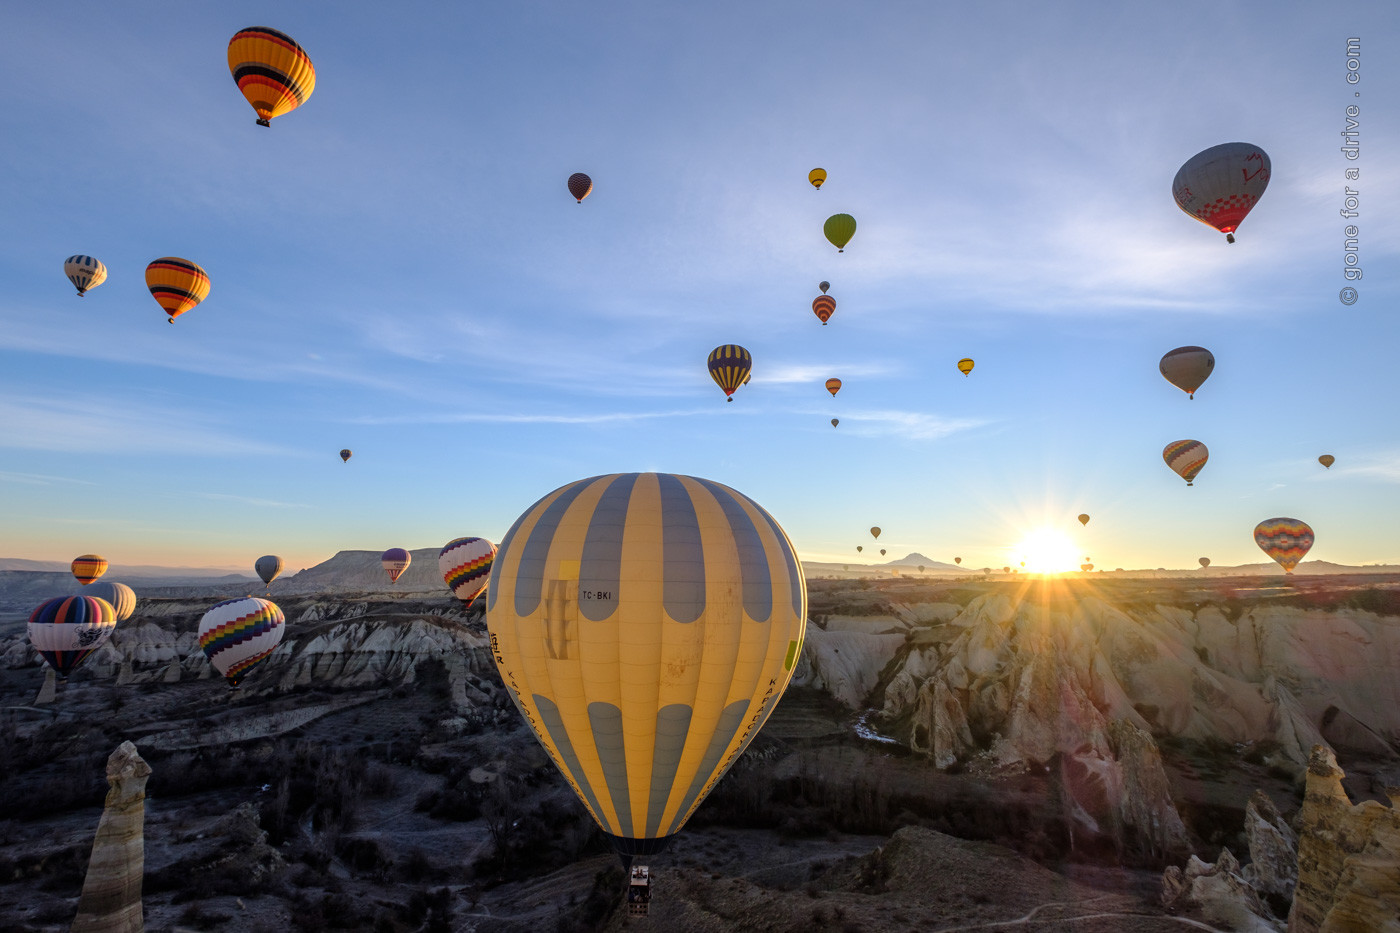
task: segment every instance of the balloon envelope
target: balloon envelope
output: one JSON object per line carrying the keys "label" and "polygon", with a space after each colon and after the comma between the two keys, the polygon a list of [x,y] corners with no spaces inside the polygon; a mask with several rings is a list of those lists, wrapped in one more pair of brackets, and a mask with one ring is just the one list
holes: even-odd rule
{"label": "balloon envelope", "polygon": [[403,548],[394,547],[386,550],[381,556],[381,565],[389,575],[391,582],[396,582],[411,563],[411,554]]}
{"label": "balloon envelope", "polygon": [[349,449],[342,449],[339,454],[343,462],[347,462],[352,456],[352,451]]}
{"label": "balloon envelope", "polygon": [[882,557],[886,555],[886,549],[880,549],[880,553]]}
{"label": "balloon envelope", "polygon": [[842,385],[841,380],[833,377],[826,380],[825,387],[834,398],[836,396]]}
{"label": "balloon envelope", "polygon": [[713,380],[725,392],[728,401],[732,401],[732,393],[749,378],[752,362],[749,351],[739,345],[724,345],[713,349],[708,358],[708,369]]}
{"label": "balloon envelope", "polygon": [[28,637],[33,646],[60,678],[65,678],[88,656],[108,640],[116,625],[115,612],[112,606],[103,599],[84,595],[50,599],[32,611],[28,624]]}
{"label": "balloon envelope", "polygon": [[1194,393],[1210,375],[1215,365],[1213,354],[1204,348],[1193,346],[1186,346],[1171,350],[1160,359],[1159,366],[1160,372],[1170,383],[1188,393],[1189,397],[1194,398]]}
{"label": "balloon envelope", "polygon": [[130,618],[134,611],[136,603],[136,597],[132,588],[122,583],[102,580],[92,584],[82,593],[104,600],[113,607],[116,622],[120,622]]}
{"label": "balloon envelope", "polygon": [[264,27],[250,27],[239,31],[230,41],[227,52],[229,69],[240,90],[257,114],[257,124],[269,127],[271,119],[291,111],[306,101],[314,91],[316,80],[315,69],[304,49],[293,39],[280,31]]}
{"label": "balloon envelope", "polygon": [[966,376],[972,371],[975,365],[974,361],[970,358],[964,358],[958,361],[957,366],[960,372]]}
{"label": "balloon envelope", "polygon": [[836,303],[834,298],[828,295],[823,294],[814,299],[812,303],[812,310],[824,325],[828,322],[836,307]]}
{"label": "balloon envelope", "polygon": [[808,180],[815,188],[819,189],[827,177],[827,172],[821,168],[814,168],[809,173]]}
{"label": "balloon envelope", "polygon": [[1257,545],[1290,574],[1314,544],[1314,531],[1305,522],[1292,518],[1281,517],[1268,519],[1258,524],[1254,531],[1254,538]]}
{"label": "balloon envelope", "polygon": [[881,533],[881,527],[875,526],[870,528],[870,532],[874,538],[878,539]]}
{"label": "balloon envelope", "polygon": [[1190,485],[1208,460],[1208,450],[1204,444],[1198,441],[1186,439],[1170,443],[1164,448],[1162,456],[1167,465]]}
{"label": "balloon envelope", "polygon": [[855,548],[858,552],[862,552],[864,547],[859,545]]}
{"label": "balloon envelope", "polygon": [[198,630],[199,645],[212,664],[231,686],[236,686],[257,665],[265,662],[282,639],[285,629],[285,616],[276,604],[266,599],[248,596],[221,602],[210,608],[200,620]]}
{"label": "balloon envelope", "polygon": [[827,239],[838,248],[838,252],[843,252],[845,246],[853,236],[856,230],[856,221],[850,214],[836,214],[829,217],[824,223],[824,233]]}
{"label": "balloon envelope", "polygon": [[1234,242],[1233,232],[1255,205],[1269,183],[1271,168],[1270,157],[1260,148],[1252,144],[1233,142],[1215,146],[1198,153],[1181,166],[1172,182],[1172,192],[1178,206],[1189,215],[1227,235],[1227,242]]}
{"label": "balloon envelope", "polygon": [[832,418],[831,421],[832,426],[834,427],[838,426],[840,420],[836,418]]}
{"label": "balloon envelope", "polygon": [[1093,570],[1094,566],[1092,563],[1082,563],[1080,566],[1080,570],[1083,572],[1088,572]]}
{"label": "balloon envelope", "polygon": [[633,473],[586,478],[554,491],[529,508],[508,530],[491,571],[486,614],[493,656],[511,696],[538,739],[623,858],[660,851],[755,736],[785,690],[802,649],[807,592],[800,563],[786,535],[770,515],[746,496],[713,481],[673,474]]}
{"label": "balloon envelope", "polygon": [[1086,513],[1082,513],[1077,516],[1077,520],[1081,523],[1082,526],[1087,526],[1090,519],[1090,516]]}
{"label": "balloon envelope", "polygon": [[280,556],[272,555],[267,555],[257,559],[255,563],[255,571],[265,585],[269,585],[284,569],[284,563]]}
{"label": "balloon envelope", "polygon": [[71,563],[71,571],[73,575],[81,584],[86,585],[101,577],[108,570],[108,561],[99,555],[93,554],[87,554],[75,558]]}
{"label": "balloon envelope", "polygon": [[448,587],[459,600],[469,603],[486,588],[491,567],[497,552],[495,545],[487,539],[476,537],[461,537],[448,542],[439,553],[439,568]]}
{"label": "balloon envelope", "polygon": [[194,262],[177,257],[164,257],[153,261],[146,268],[145,279],[151,295],[168,315],[170,321],[195,307],[209,295],[211,286],[210,280],[204,269]]}
{"label": "balloon envelope", "polygon": [[826,281],[821,281],[819,284],[819,290],[823,293],[821,294],[826,294],[830,286],[830,283]]}
{"label": "balloon envelope", "polygon": [[93,257],[79,254],[68,257],[64,263],[64,273],[77,290],[78,296],[83,296],[86,291],[96,287],[106,281],[108,272],[104,264]]}
{"label": "balloon envelope", "polygon": [[954,558],[955,564],[959,564],[960,566],[961,561],[961,557],[960,556]]}
{"label": "balloon envelope", "polygon": [[591,178],[586,173],[572,173],[567,182],[567,186],[570,193],[579,203],[591,193],[593,185]]}
{"label": "balloon envelope", "polygon": [[1211,564],[1210,558],[1206,557],[1202,557],[1198,559],[1198,562],[1202,568],[1206,568]]}
{"label": "balloon envelope", "polygon": [[1318,457],[1318,462],[1326,468],[1329,468],[1335,461],[1335,457],[1329,454],[1325,454]]}

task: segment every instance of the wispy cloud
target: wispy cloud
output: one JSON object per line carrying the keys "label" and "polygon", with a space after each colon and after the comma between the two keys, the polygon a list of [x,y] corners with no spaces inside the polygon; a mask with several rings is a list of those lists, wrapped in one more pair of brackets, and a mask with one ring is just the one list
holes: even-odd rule
{"label": "wispy cloud", "polygon": [[1339,469],[1334,468],[1330,472],[1348,476],[1360,476],[1378,479],[1388,482],[1400,483],[1400,452],[1388,452],[1361,459],[1358,463],[1347,465]]}
{"label": "wispy cloud", "polygon": [[915,440],[936,440],[958,432],[985,426],[991,422],[982,419],[948,418],[927,413],[892,410],[872,410],[847,413],[841,420],[840,430],[864,436],[896,437]]}
{"label": "wispy cloud", "polygon": [[259,507],[282,508],[309,508],[309,504],[301,503],[292,503],[260,498],[229,494],[211,493],[195,493],[196,497],[222,501],[230,501]]}
{"label": "wispy cloud", "polygon": [[580,414],[546,413],[495,413],[445,412],[434,414],[409,414],[401,416],[383,417],[374,416],[352,419],[347,423],[368,425],[413,423],[420,424],[460,424],[467,423],[518,424],[591,424],[714,415],[719,410],[714,408],[682,410]]}
{"label": "wispy cloud", "polygon": [[69,477],[0,471],[0,482],[10,482],[31,485],[76,484],[93,486],[98,484],[90,481]]}

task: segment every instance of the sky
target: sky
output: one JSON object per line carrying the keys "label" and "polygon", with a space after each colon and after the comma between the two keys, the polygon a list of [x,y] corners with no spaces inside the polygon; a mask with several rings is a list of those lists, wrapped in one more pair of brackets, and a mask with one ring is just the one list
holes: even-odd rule
{"label": "sky", "polygon": [[[1400,174],[1400,7],[1392,3],[1103,3],[434,3],[10,4],[0,36],[0,93],[6,98],[0,262],[0,556],[57,561],[96,551],[114,563],[244,568],[271,552],[296,570],[348,549],[425,548],[468,534],[499,540],[522,511],[555,488],[589,475],[654,470],[709,477],[743,492],[774,514],[805,560],[859,563],[913,552],[974,567],[1011,564],[1029,533],[1061,532],[1100,567],[1148,568],[1260,562],[1253,526],[1276,515],[1309,521],[1318,539],[1309,558],[1352,564],[1400,561],[1400,385],[1395,366]],[[1233,244],[1175,207],[1170,182],[1195,152],[1228,141],[1254,142],[1271,155],[1272,181]],[[252,24],[283,30],[303,45],[318,71],[313,97],[263,129],[227,71],[228,38]],[[146,263],[171,254],[199,262],[213,281],[209,299],[170,325],[143,285]],[[1160,356],[1183,344],[1210,348],[1217,367],[1192,401],[1158,374]],[[704,366],[710,349],[731,342],[752,351],[753,378],[728,404]],[[1163,445],[1186,437],[1206,443],[1211,459],[1190,488],[1162,462]],[[101,258],[110,279],[79,300],[61,270],[74,252]],[[856,236],[840,254],[821,235],[824,218],[840,211],[858,219]],[[1344,280],[1344,227],[1357,225],[1360,281]],[[824,328],[810,309],[824,279],[838,307]],[[594,193],[577,205],[564,184],[578,170],[594,178]],[[1342,153],[1348,106],[1358,107],[1358,158]],[[1358,192],[1357,218],[1342,218],[1347,186]],[[1347,38],[1361,40],[1350,84]],[[830,174],[819,191],[806,178],[817,165]]]}

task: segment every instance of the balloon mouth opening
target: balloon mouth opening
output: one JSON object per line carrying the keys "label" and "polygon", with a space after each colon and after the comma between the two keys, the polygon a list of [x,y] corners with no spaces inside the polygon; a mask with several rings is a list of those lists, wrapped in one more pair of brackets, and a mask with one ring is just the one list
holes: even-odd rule
{"label": "balloon mouth opening", "polygon": [[270,120],[263,118],[259,118],[255,121],[257,125],[270,128]]}
{"label": "balloon mouth opening", "polygon": [[625,868],[630,869],[634,857],[649,857],[661,854],[668,848],[676,834],[654,838],[635,838],[618,836],[605,832],[604,835],[621,860]]}

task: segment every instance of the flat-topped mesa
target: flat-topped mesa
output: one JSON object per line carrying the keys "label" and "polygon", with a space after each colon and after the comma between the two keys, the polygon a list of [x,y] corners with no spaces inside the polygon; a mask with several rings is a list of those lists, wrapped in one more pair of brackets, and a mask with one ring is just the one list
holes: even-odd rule
{"label": "flat-topped mesa", "polygon": [[98,828],[71,933],[141,933],[144,927],[141,891],[144,868],[144,812],[145,786],[151,770],[131,741],[124,741],[108,758],[106,774],[110,787]]}
{"label": "flat-topped mesa", "polygon": [[1400,808],[1400,788],[1386,788],[1391,807],[1372,800],[1353,805],[1341,784],[1343,775],[1330,748],[1315,745],[1309,759],[1299,835],[1298,882],[1288,925],[1289,933],[1318,933],[1322,931],[1359,930],[1400,932]]}

